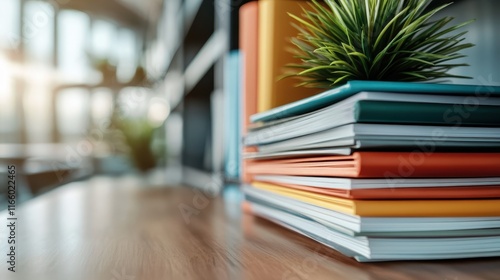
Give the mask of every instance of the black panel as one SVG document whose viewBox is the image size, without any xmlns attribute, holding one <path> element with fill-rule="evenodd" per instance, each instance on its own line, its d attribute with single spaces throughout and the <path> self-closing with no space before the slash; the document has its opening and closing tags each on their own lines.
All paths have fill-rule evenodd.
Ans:
<svg viewBox="0 0 500 280">
<path fill-rule="evenodd" d="M 230 38 L 229 43 L 230 41 L 230 47 L 229 45 L 230 50 L 238 49 L 239 47 L 239 8 L 244 4 L 248 2 L 250 2 L 250 0 L 228 0 L 226 1 L 230 1 Z"/>
<path fill-rule="evenodd" d="M 193 23 L 185 37 L 184 42 L 184 63 L 185 67 L 187 67 L 203 46 L 210 37 L 214 31 L 214 24 L 215 20 L 214 13 L 214 5 L 213 1 L 202 1 L 200 8 Z"/>
<path fill-rule="evenodd" d="M 206 149 L 211 149 L 212 130 L 211 119 L 211 94 L 214 84 L 214 71 L 212 67 L 197 85 L 187 96 L 184 100 L 184 104 L 183 117 L 184 121 L 183 128 L 183 135 L 184 143 L 182 157 L 183 165 L 201 170 L 212 171 L 210 167 L 205 166 L 206 156 Z M 211 151 L 207 153 L 210 155 Z"/>
</svg>

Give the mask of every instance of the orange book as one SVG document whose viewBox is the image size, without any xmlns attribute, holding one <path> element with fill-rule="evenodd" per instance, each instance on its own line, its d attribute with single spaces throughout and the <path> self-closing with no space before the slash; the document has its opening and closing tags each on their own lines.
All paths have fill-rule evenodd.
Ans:
<svg viewBox="0 0 500 280">
<path fill-rule="evenodd" d="M 242 86 L 243 114 L 242 127 L 243 135 L 246 134 L 248 126 L 250 123 L 250 116 L 257 113 L 257 106 L 258 60 L 258 1 L 254 1 L 242 5 L 239 12 L 239 29 L 240 27 L 239 34 L 240 34 L 239 41 L 240 50 L 242 57 L 242 73 L 243 71 Z"/>
<path fill-rule="evenodd" d="M 276 185 L 258 182 L 256 182 L 251 185 L 256 188 L 325 208 L 353 215 L 357 215 L 367 217 L 477 217 L 500 216 L 500 199 L 467 199 L 451 200 L 447 199 L 433 200 L 355 200 L 335 197 L 328 195 L 293 189 Z"/>
<path fill-rule="evenodd" d="M 325 89 L 314 89 L 296 86 L 300 81 L 294 78 L 278 79 L 286 72 L 285 65 L 292 63 L 298 63 L 301 62 L 290 53 L 287 49 L 295 46 L 289 41 L 299 33 L 291 24 L 296 22 L 287 14 L 290 13 L 300 16 L 304 13 L 302 9 L 311 9 L 307 1 L 271 0 L 258 0 L 259 9 L 258 60 L 258 111 L 261 112 L 311 96 Z"/>
<path fill-rule="evenodd" d="M 327 156 L 303 158 L 267 160 L 254 161 L 248 168 L 248 172 L 255 174 L 291 175 L 304 176 L 318 176 L 364 178 L 387 178 L 388 182 L 393 179 L 420 177 L 489 177 L 500 176 L 500 153 L 441 153 L 397 152 L 356 152 L 348 156 Z"/>
<path fill-rule="evenodd" d="M 242 131 L 241 135 L 245 136 L 247 132 L 250 121 L 250 116 L 257 113 L 257 101 L 258 95 L 257 91 L 258 75 L 258 24 L 259 20 L 258 15 L 258 1 L 254 1 L 242 5 L 239 12 L 239 35 L 240 33 L 239 42 L 240 50 L 242 57 L 242 110 L 241 127 Z M 246 172 L 247 166 L 247 162 L 242 160 L 242 182 L 250 182 L 249 174 Z M 244 147 L 242 152 L 250 152 L 252 148 Z"/>
<path fill-rule="evenodd" d="M 350 190 L 314 187 L 291 184 L 283 184 L 281 183 L 278 185 L 290 188 L 310 192 L 349 199 L 372 200 L 378 200 L 382 199 L 386 200 L 399 199 L 463 199 L 486 198 L 500 198 L 500 186 L 494 186 L 442 187 L 427 187 L 405 188 L 396 188 L 361 189 Z"/>
</svg>

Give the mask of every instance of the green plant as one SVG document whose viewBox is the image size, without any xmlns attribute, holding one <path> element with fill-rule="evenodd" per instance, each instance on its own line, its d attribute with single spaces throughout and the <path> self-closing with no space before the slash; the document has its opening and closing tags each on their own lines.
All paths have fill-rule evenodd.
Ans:
<svg viewBox="0 0 500 280">
<path fill-rule="evenodd" d="M 165 153 L 163 145 L 160 147 L 154 143 L 156 138 L 158 140 L 158 126 L 153 125 L 148 119 L 143 116 L 131 116 L 123 113 L 122 108 L 116 108 L 112 116 L 109 130 L 114 132 L 114 137 L 108 140 L 110 144 L 115 148 L 118 153 L 123 154 L 127 154 L 134 166 L 141 172 L 145 172 L 157 166 L 158 161 L 161 160 L 162 155 Z"/>
<path fill-rule="evenodd" d="M 156 165 L 156 160 L 154 152 L 152 149 L 152 140 L 154 136 L 155 128 L 151 126 L 147 120 L 139 119 L 132 120 L 131 118 L 127 120 L 122 120 L 119 127 L 125 137 L 126 142 L 130 149 L 130 155 L 136 167 L 141 171 L 146 171 L 155 167 Z"/>
<path fill-rule="evenodd" d="M 109 60 L 107 59 L 101 59 L 91 58 L 92 63 L 94 67 L 94 68 L 102 73 L 103 82 L 106 83 L 112 83 L 116 81 L 116 73 L 117 69 L 115 65 L 111 64 Z"/>
<path fill-rule="evenodd" d="M 299 24 L 294 24 L 300 33 L 291 41 L 296 47 L 292 51 L 303 63 L 287 65 L 293 70 L 285 76 L 299 76 L 302 80 L 301 86 L 328 88 L 337 86 L 351 80 L 419 81 L 428 81 L 445 78 L 469 78 L 462 76 L 452 75 L 447 72 L 457 66 L 469 66 L 463 63 L 454 64 L 449 61 L 464 57 L 459 51 L 474 46 L 463 42 L 466 31 L 454 35 L 454 31 L 470 23 L 471 21 L 449 27 L 446 26 L 454 18 L 431 19 L 435 14 L 451 4 L 446 4 L 430 10 L 426 9 L 432 0 L 325 0 L 326 5 L 313 0 L 310 10 L 303 9 L 303 17 L 290 14 Z"/>
</svg>

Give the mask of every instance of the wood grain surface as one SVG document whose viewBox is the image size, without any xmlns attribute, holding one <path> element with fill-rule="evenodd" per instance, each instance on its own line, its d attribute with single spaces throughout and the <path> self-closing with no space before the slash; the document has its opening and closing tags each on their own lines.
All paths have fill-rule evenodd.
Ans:
<svg viewBox="0 0 500 280">
<path fill-rule="evenodd" d="M 500 258 L 445 261 L 371 263 L 361 264 L 315 242 L 264 220 L 242 213 L 238 201 L 238 190 L 229 188 L 220 196 L 214 197 L 208 193 L 187 188 L 143 186 L 139 180 L 98 177 L 87 181 L 70 184 L 43 195 L 18 207 L 16 211 L 17 220 L 16 247 L 16 273 L 7 271 L 7 212 L 0 212 L 0 244 L 1 262 L 0 279 L 128 280 L 149 279 L 288 279 L 433 279 L 450 280 L 473 279 L 500 279 Z"/>
</svg>

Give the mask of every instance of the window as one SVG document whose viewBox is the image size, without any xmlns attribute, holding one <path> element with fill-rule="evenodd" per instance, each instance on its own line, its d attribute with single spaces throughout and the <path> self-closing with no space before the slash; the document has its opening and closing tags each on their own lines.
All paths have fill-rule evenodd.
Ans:
<svg viewBox="0 0 500 280">
<path fill-rule="evenodd" d="M 130 30 L 126 29 L 121 29 L 118 34 L 117 39 L 115 45 L 117 64 L 117 77 L 119 81 L 124 82 L 129 81 L 133 76 L 137 67 L 138 58 L 137 41 L 135 33 Z"/>
<path fill-rule="evenodd" d="M 52 65 L 53 61 L 54 43 L 54 9 L 50 4 L 39 1 L 28 1 L 25 5 L 25 15 L 23 20 L 24 40 L 26 51 L 26 57 L 29 62 L 44 63 L 42 64 Z"/>
<path fill-rule="evenodd" d="M 51 93 L 52 95 L 50 84 L 47 83 L 47 79 L 44 80 L 40 79 L 27 84 L 26 90 L 24 91 L 23 98 L 24 112 L 25 118 L 27 142 L 32 143 L 46 143 L 51 141 L 52 121 L 52 114 Z"/>
<path fill-rule="evenodd" d="M 89 106 L 90 102 L 89 90 L 77 88 L 75 89 L 69 89 L 60 92 L 57 99 L 58 128 L 62 136 L 63 141 L 69 142 L 78 140 L 84 137 L 89 126 L 89 122 L 90 118 L 89 113 L 90 109 Z"/>
<path fill-rule="evenodd" d="M 58 39 L 59 69 L 65 82 L 80 83 L 85 83 L 89 81 L 91 68 L 87 51 L 87 45 L 89 33 L 90 19 L 85 13 L 71 10 L 64 10 L 59 13 Z"/>
<path fill-rule="evenodd" d="M 0 76 L 0 104 L 2 104 L 0 112 L 0 123 L 3 125 L 0 125 L 0 142 L 13 142 L 17 139 L 9 138 L 7 136 L 13 137 L 13 133 L 16 129 L 18 119 L 15 118 L 16 115 L 15 100 L 13 79 L 11 75 L 11 66 L 7 59 L 0 53 L 0 73 L 2 73 Z"/>
<path fill-rule="evenodd" d="M 98 124 L 105 122 L 110 120 L 113 110 L 113 94 L 111 90 L 106 88 L 101 88 L 94 90 L 91 99 L 91 111 L 92 119 L 93 123 Z"/>
<path fill-rule="evenodd" d="M 0 3 L 0 48 L 7 49 L 12 49 L 16 48 L 19 44 L 20 39 L 19 36 L 20 25 L 19 27 L 20 19 L 19 21 L 20 13 L 20 0 L 1 0 Z"/>
<path fill-rule="evenodd" d="M 115 26 L 111 23 L 107 21 L 101 20 L 95 20 L 92 27 L 91 46 L 91 51 L 93 59 L 103 60 L 112 58 L 113 53 L 113 49 L 112 47 L 116 37 L 116 30 Z"/>
</svg>

